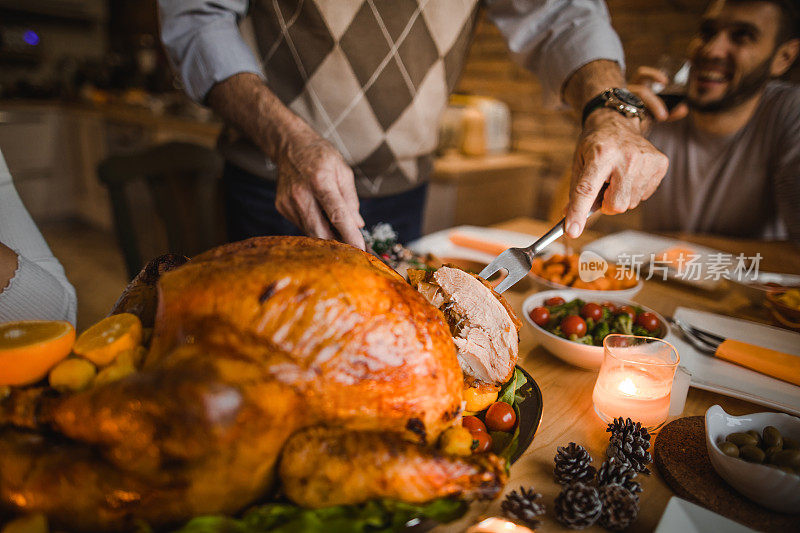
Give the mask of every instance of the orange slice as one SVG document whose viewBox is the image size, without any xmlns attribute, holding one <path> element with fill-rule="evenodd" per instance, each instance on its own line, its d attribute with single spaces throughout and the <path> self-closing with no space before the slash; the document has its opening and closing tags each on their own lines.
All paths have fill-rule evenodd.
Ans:
<svg viewBox="0 0 800 533">
<path fill-rule="evenodd" d="M 500 387 L 483 386 L 477 387 L 465 387 L 462 392 L 463 399 L 466 403 L 465 407 L 465 411 L 471 414 L 484 410 L 497 400 Z"/>
<path fill-rule="evenodd" d="M 138 316 L 128 313 L 122 313 L 107 317 L 83 332 L 78 338 L 73 348 L 73 353 L 93 362 L 98 366 L 104 366 L 109 364 L 121 353 L 136 347 L 142 342 L 142 326 Z"/>
<path fill-rule="evenodd" d="M 36 382 L 46 376 L 49 370 L 68 355 L 75 341 L 75 330 L 69 322 L 63 321 L 20 321 L 0 324 L 0 385 L 23 385 Z"/>
</svg>

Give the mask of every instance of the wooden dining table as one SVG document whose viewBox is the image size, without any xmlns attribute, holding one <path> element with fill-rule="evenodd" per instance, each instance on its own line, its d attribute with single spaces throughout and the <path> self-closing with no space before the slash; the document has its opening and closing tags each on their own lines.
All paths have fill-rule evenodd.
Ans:
<svg viewBox="0 0 800 533">
<path fill-rule="evenodd" d="M 532 443 L 511 469 L 505 493 L 522 486 L 529 487 L 542 494 L 542 501 L 548 510 L 536 532 L 568 530 L 554 519 L 553 502 L 562 487 L 553 481 L 554 457 L 559 447 L 575 441 L 585 447 L 594 459 L 593 465 L 599 468 L 605 457 L 609 434 L 593 408 L 592 393 L 597 373 L 576 368 L 559 359 L 535 344 L 529 326 L 525 324 L 520 333 L 520 365 L 532 375 L 543 394 L 543 416 Z M 751 304 L 743 295 L 725 286 L 711 292 L 669 281 L 645 280 L 643 289 L 633 300 L 666 316 L 671 316 L 678 305 L 764 323 L 772 323 L 766 308 Z M 761 253 L 760 271 L 800 274 L 800 247 L 788 242 L 767 242 L 692 235 L 667 235 L 689 242 L 736 254 L 744 253 L 747 258 Z M 651 466 L 652 474 L 637 477 L 643 488 L 638 519 L 627 531 L 637 532 L 654 531 L 673 493 L 656 468 Z M 682 416 L 703 415 L 709 407 L 719 403 L 728 413 L 736 415 L 773 410 L 746 401 L 691 387 Z M 468 513 L 459 521 L 436 528 L 437 533 L 463 531 L 484 517 L 502 516 L 501 497 L 489 502 L 477 502 L 472 504 Z M 531 235 L 533 240 L 547 231 L 552 224 L 528 218 L 518 218 L 492 227 Z M 510 290 L 503 294 L 521 318 L 522 301 L 538 289 L 530 287 L 526 291 Z M 576 253 L 585 244 L 602 235 L 587 229 L 580 238 L 564 243 Z M 604 531 L 596 525 L 584 531 Z"/>
</svg>

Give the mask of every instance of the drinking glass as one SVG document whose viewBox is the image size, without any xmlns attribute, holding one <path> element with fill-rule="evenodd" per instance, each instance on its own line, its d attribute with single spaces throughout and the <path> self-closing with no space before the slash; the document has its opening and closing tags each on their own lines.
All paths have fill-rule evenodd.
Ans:
<svg viewBox="0 0 800 533">
<path fill-rule="evenodd" d="M 688 60 L 684 59 L 677 59 L 667 55 L 663 55 L 660 59 L 656 67 L 663 72 L 669 80 L 667 84 L 657 83 L 652 83 L 651 88 L 664 102 L 669 111 L 685 100 L 686 96 L 690 64 Z"/>
</svg>

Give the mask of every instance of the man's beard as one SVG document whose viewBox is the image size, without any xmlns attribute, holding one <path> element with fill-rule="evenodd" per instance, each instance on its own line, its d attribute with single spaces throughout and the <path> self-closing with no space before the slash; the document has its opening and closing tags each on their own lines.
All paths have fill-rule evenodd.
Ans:
<svg viewBox="0 0 800 533">
<path fill-rule="evenodd" d="M 772 55 L 763 62 L 744 75 L 738 84 L 729 88 L 727 92 L 717 100 L 705 103 L 699 102 L 691 97 L 687 98 L 688 106 L 693 110 L 705 113 L 716 113 L 725 111 L 736 107 L 748 100 L 764 88 L 764 87 L 771 78 L 770 71 Z"/>
</svg>

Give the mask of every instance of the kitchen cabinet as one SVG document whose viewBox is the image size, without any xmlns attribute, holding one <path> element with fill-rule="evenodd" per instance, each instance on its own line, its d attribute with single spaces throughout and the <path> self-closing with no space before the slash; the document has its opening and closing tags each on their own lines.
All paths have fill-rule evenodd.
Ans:
<svg viewBox="0 0 800 533">
<path fill-rule="evenodd" d="M 523 216 L 530 216 L 535 213 L 541 184 L 541 176 L 547 165 L 540 156 L 518 152 L 505 154 L 470 157 L 457 154 L 449 154 L 436 159 L 430 183 L 422 232 L 429 233 L 460 224 L 488 225 Z"/>
<path fill-rule="evenodd" d="M 64 127 L 63 116 L 51 109 L 38 111 L 20 110 L 0 110 L 0 147 L 14 178 L 16 188 L 32 215 L 57 218 L 66 216 L 75 208 L 75 199 L 74 190 L 71 182 L 69 154 L 63 145 L 58 142 Z"/>
<path fill-rule="evenodd" d="M 105 189 L 97 180 L 96 169 L 99 162 L 110 155 L 128 153 L 155 144 L 173 141 L 185 141 L 213 147 L 221 127 L 219 123 L 157 115 L 147 110 L 128 106 L 89 106 L 77 104 L 0 102 L 0 144 L 22 199 L 37 222 L 50 222 L 73 218 L 110 231 L 112 227 L 110 207 Z M 488 225 L 521 216 L 530 216 L 536 213 L 538 199 L 545 184 L 543 177 L 548 167 L 542 156 L 514 151 L 506 154 L 471 157 L 453 154 L 435 159 L 423 229 L 426 233 L 460 224 Z M 151 212 L 149 195 L 143 187 L 130 193 L 132 202 L 144 216 Z"/>
<path fill-rule="evenodd" d="M 112 221 L 109 203 L 105 189 L 97 179 L 96 168 L 100 161 L 111 155 L 132 152 L 153 144 L 174 141 L 186 141 L 209 146 L 215 145 L 220 125 L 212 122 L 205 123 L 183 118 L 156 115 L 145 109 L 128 106 L 86 106 L 81 104 L 0 102 L 0 146 L 10 169 L 20 196 L 34 219 L 39 223 L 71 219 L 78 219 L 104 230 L 112 230 Z M 150 199 L 143 188 L 132 193 L 136 208 L 146 212 Z"/>
</svg>

